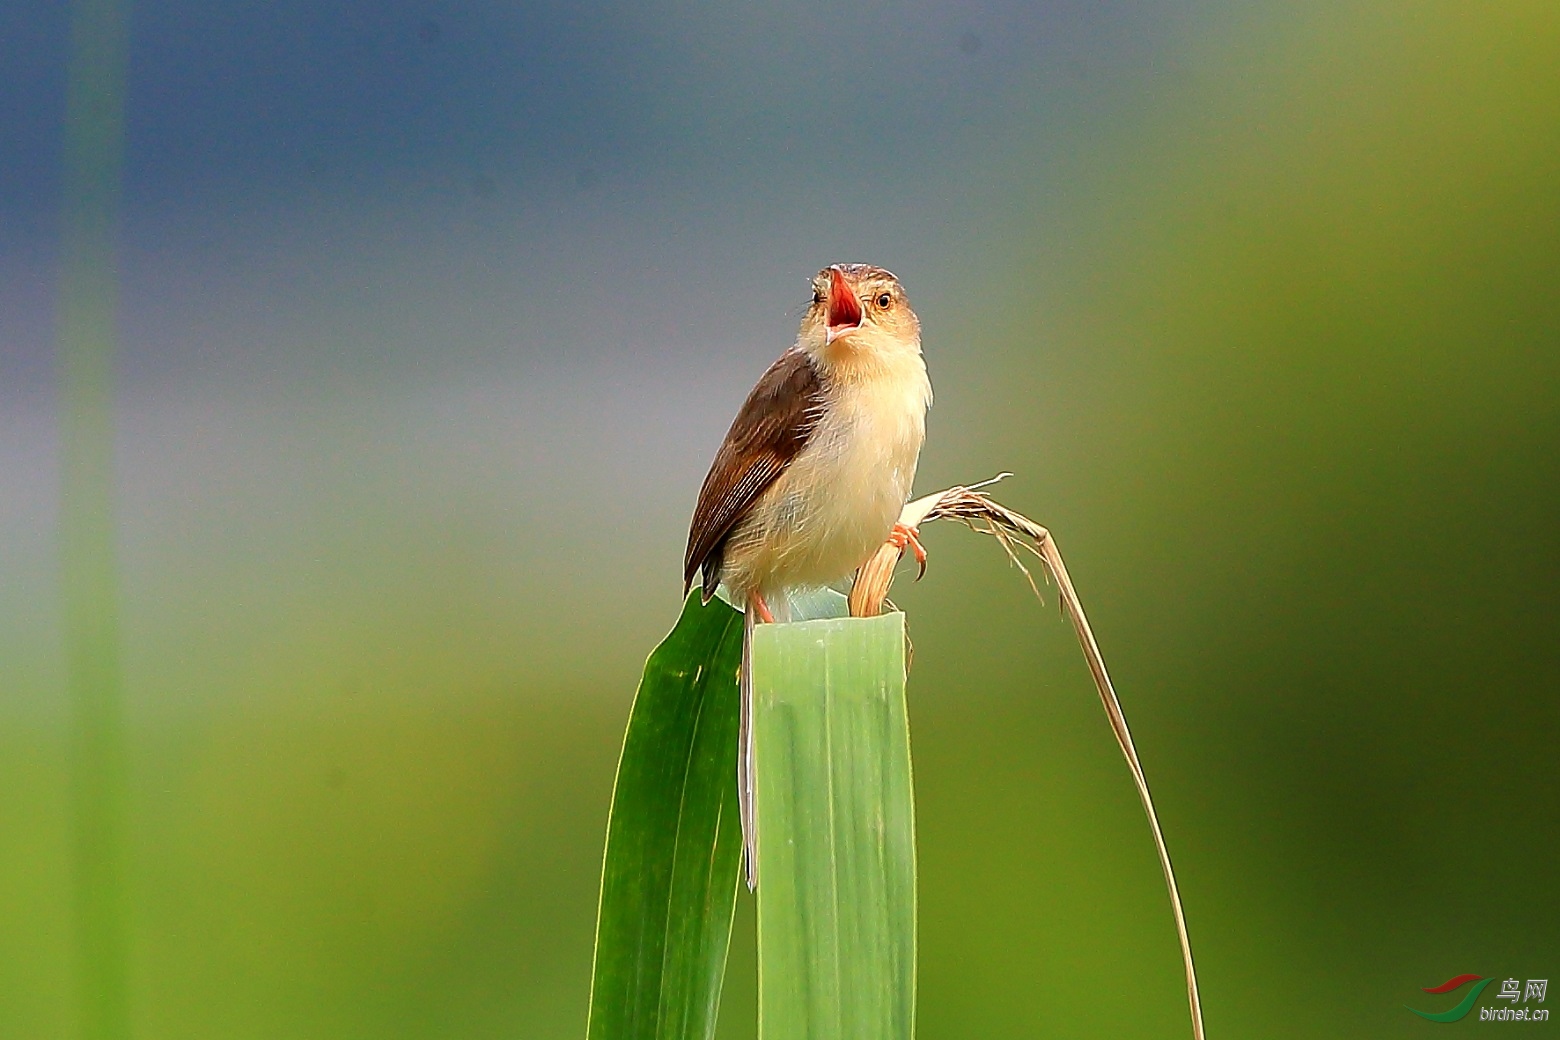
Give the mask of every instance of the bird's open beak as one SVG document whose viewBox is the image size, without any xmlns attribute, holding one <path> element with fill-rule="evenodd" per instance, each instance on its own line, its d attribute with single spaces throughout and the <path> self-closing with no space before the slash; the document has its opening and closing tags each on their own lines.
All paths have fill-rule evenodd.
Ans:
<svg viewBox="0 0 1560 1040">
<path fill-rule="evenodd" d="M 842 272 L 836 267 L 830 267 L 831 284 L 827 302 L 827 322 L 826 343 L 832 343 L 838 338 L 860 328 L 863 316 L 861 305 Z"/>
</svg>

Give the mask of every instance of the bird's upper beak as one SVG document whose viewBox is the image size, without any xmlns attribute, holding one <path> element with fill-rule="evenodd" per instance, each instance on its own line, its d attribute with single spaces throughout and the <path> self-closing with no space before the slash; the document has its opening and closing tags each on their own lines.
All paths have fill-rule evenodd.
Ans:
<svg viewBox="0 0 1560 1040">
<path fill-rule="evenodd" d="M 831 284 L 827 301 L 827 320 L 826 343 L 831 343 L 838 338 L 859 328 L 863 318 L 862 307 L 846 278 L 838 267 L 830 267 Z"/>
</svg>

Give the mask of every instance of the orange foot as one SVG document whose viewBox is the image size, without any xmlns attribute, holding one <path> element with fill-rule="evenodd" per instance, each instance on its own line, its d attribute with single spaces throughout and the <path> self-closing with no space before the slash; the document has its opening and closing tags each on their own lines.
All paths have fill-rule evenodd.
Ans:
<svg viewBox="0 0 1560 1040">
<path fill-rule="evenodd" d="M 919 541 L 917 528 L 895 522 L 888 539 L 889 544 L 893 545 L 902 553 L 908 547 L 912 552 L 919 566 L 918 581 L 924 576 L 926 570 L 927 554 L 924 548 Z"/>
</svg>

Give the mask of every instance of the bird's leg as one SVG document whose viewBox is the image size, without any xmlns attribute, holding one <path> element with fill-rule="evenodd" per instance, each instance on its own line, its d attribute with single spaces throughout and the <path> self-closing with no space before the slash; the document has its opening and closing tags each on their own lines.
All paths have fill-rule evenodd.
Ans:
<svg viewBox="0 0 1560 1040">
<path fill-rule="evenodd" d="M 924 576 L 926 570 L 927 554 L 918 537 L 919 532 L 916 527 L 896 522 L 889 535 L 888 542 L 893 545 L 902 552 L 908 547 L 912 552 L 919 566 L 919 570 L 917 580 Z"/>
<path fill-rule="evenodd" d="M 756 612 L 759 619 L 766 623 L 775 623 L 775 619 L 773 615 L 761 594 L 755 591 L 751 596 L 751 605 Z"/>
</svg>

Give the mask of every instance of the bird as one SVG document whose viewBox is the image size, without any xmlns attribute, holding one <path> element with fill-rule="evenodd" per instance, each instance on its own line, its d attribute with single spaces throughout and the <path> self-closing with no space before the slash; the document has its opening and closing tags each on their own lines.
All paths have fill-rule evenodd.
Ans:
<svg viewBox="0 0 1560 1040">
<path fill-rule="evenodd" d="M 932 390 L 922 352 L 920 323 L 897 276 L 879 266 L 838 263 L 826 267 L 810 280 L 812 293 L 794 343 L 762 375 L 736 415 L 702 485 L 691 522 L 684 562 L 684 598 L 697 576 L 706 606 L 721 585 L 744 613 L 740 690 L 738 786 L 746 881 L 750 890 L 757 885 L 751 648 L 754 625 L 788 619 L 792 592 L 844 584 L 887 541 L 911 550 L 924 570 L 926 556 L 914 529 L 897 523 L 910 493 L 924 439 Z"/>
</svg>

